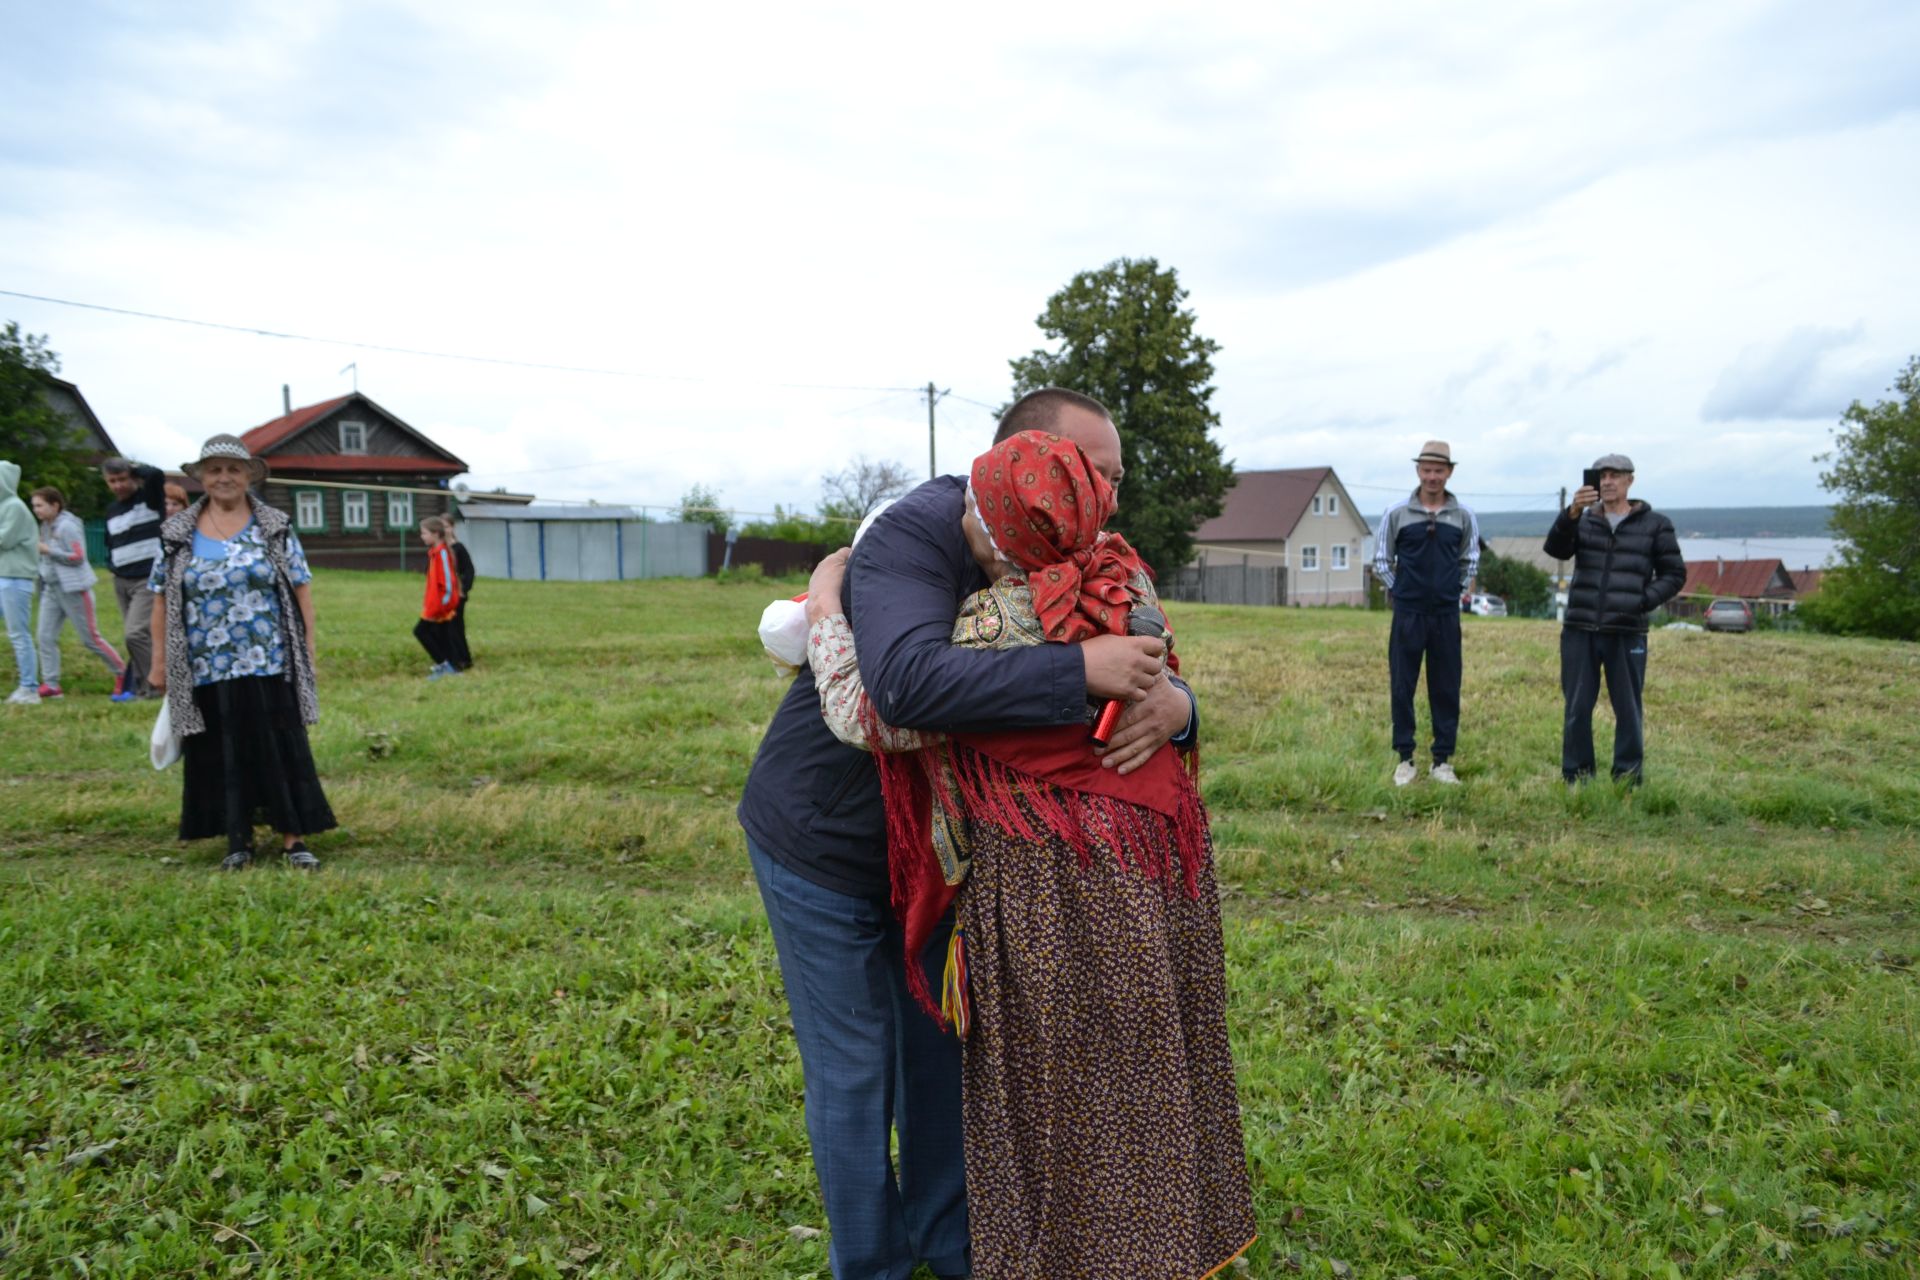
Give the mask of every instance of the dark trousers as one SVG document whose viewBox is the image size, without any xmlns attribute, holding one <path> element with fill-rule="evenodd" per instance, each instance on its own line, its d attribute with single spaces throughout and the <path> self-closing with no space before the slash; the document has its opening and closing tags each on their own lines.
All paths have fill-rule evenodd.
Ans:
<svg viewBox="0 0 1920 1280">
<path fill-rule="evenodd" d="M 830 1263 L 836 1280 L 906 1280 L 921 1260 L 940 1275 L 965 1276 L 970 1266 L 962 1132 L 960 1043 L 916 1004 L 906 989 L 902 932 L 887 902 L 842 895 L 800 877 L 749 842 L 748 849 L 775 942 L 803 1070 L 806 1124 L 830 1230 Z M 951 921 L 938 930 L 926 950 L 929 979 L 937 991 Z M 889 1151 L 889 1130 L 897 1132 L 899 1160 L 897 1175 Z"/>
<path fill-rule="evenodd" d="M 447 655 L 454 667 L 463 671 L 468 669 L 474 664 L 467 642 L 464 618 L 467 602 L 464 596 L 456 609 L 455 615 L 446 625 Z"/>
<path fill-rule="evenodd" d="M 423 618 L 416 623 L 414 635 L 433 663 L 437 666 L 450 661 L 448 623 L 430 621 Z"/>
<path fill-rule="evenodd" d="M 1644 743 L 1643 694 L 1648 646 L 1645 633 L 1593 631 L 1566 627 L 1561 635 L 1561 679 L 1565 704 L 1563 732 L 1563 776 L 1569 781 L 1592 776 L 1595 770 L 1592 717 L 1603 672 L 1616 723 L 1611 776 L 1638 782 L 1642 776 Z"/>
<path fill-rule="evenodd" d="M 1433 732 L 1432 759 L 1435 764 L 1447 761 L 1454 752 L 1458 731 L 1462 666 L 1460 615 L 1457 609 L 1430 613 L 1394 608 L 1389 647 L 1389 660 L 1394 748 L 1402 760 L 1412 759 L 1415 749 L 1415 721 L 1414 698 L 1424 657 L 1427 670 L 1428 703 Z"/>
</svg>

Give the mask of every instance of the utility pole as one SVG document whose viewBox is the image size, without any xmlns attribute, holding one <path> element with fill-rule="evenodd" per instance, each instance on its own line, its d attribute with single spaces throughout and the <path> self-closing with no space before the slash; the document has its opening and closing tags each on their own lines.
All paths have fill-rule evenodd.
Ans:
<svg viewBox="0 0 1920 1280">
<path fill-rule="evenodd" d="M 929 479 L 938 477 L 935 443 L 935 407 L 939 399 L 948 394 L 951 389 L 939 390 L 934 382 L 930 380 L 925 390 L 928 410 L 929 454 Z"/>
</svg>

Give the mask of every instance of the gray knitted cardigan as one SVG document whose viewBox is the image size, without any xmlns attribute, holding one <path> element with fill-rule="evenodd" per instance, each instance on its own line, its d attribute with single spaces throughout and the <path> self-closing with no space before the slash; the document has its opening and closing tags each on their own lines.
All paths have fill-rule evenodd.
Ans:
<svg viewBox="0 0 1920 1280">
<path fill-rule="evenodd" d="M 165 567 L 166 653 L 167 696 L 173 733 L 183 737 L 205 731 L 205 723 L 193 700 L 193 681 L 185 621 L 184 576 L 192 557 L 194 527 L 205 502 L 203 498 L 161 525 L 161 560 Z M 265 541 L 268 559 L 275 569 L 275 588 L 288 665 L 284 678 L 294 683 L 303 724 L 314 725 L 319 719 L 314 671 L 308 653 L 303 619 L 294 596 L 289 555 L 291 523 L 287 514 L 248 495 L 248 502 Z"/>
</svg>

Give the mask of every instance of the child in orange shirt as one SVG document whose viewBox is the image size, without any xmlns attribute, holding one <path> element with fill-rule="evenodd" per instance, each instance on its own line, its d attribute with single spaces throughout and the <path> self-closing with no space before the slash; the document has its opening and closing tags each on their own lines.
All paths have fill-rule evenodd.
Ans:
<svg viewBox="0 0 1920 1280">
<path fill-rule="evenodd" d="M 452 551 L 447 541 L 447 523 L 443 517 L 434 516 L 421 521 L 420 539 L 428 549 L 429 561 L 427 582 L 421 617 L 413 632 L 433 663 L 427 679 L 432 680 L 461 673 L 453 661 L 450 646 L 450 623 L 458 613 L 461 600 L 461 585 Z"/>
</svg>

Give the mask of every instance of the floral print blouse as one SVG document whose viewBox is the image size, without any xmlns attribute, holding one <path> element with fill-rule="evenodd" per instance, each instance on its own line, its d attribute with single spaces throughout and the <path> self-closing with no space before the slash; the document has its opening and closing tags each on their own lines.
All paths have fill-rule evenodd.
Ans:
<svg viewBox="0 0 1920 1280">
<path fill-rule="evenodd" d="M 282 675 L 286 669 L 286 631 L 281 622 L 273 569 L 259 525 L 252 521 L 224 543 L 195 531 L 191 561 L 184 575 L 184 605 L 189 659 L 195 687 L 243 677 Z M 288 546 L 292 587 L 309 583 L 313 578 L 297 536 L 289 533 Z M 165 560 L 157 558 L 148 586 L 156 594 L 165 594 Z"/>
</svg>

